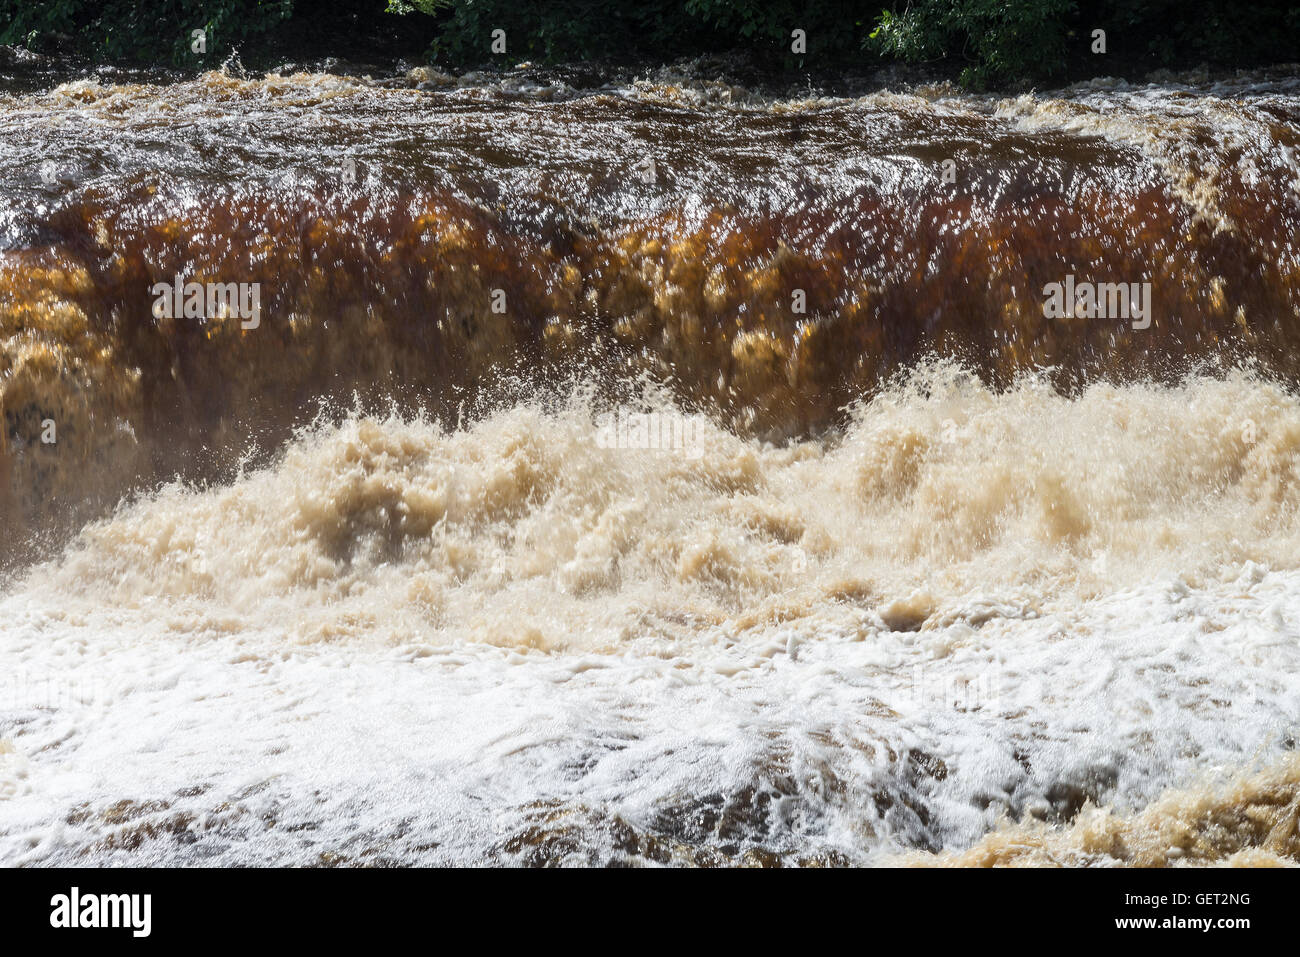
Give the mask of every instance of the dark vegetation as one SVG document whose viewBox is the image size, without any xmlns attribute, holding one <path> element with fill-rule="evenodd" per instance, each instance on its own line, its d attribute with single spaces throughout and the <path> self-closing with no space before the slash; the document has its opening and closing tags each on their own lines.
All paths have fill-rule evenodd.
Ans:
<svg viewBox="0 0 1300 957">
<path fill-rule="evenodd" d="M 671 0 L 659 4 L 618 0 L 337 0 L 322 4 L 295 0 L 0 0 L 0 43 L 77 56 L 89 61 L 209 68 L 237 50 L 246 65 L 331 56 L 347 61 L 426 60 L 448 67 L 511 66 L 519 62 L 661 62 L 705 54 L 743 54 L 760 70 L 772 74 L 875 69 L 894 61 L 917 64 L 936 76 L 951 76 L 970 86 L 1031 84 L 1094 75 L 1136 76 L 1157 68 L 1235 68 L 1293 61 L 1300 57 L 1300 6 L 1289 0 L 1237 3 L 1208 0 L 807 0 Z M 207 52 L 201 56 L 191 51 L 191 30 L 207 29 Z M 506 52 L 492 53 L 493 30 L 505 30 Z M 1092 52 L 1095 29 L 1106 31 L 1106 53 Z M 794 29 L 806 31 L 806 51 L 792 51 Z"/>
</svg>

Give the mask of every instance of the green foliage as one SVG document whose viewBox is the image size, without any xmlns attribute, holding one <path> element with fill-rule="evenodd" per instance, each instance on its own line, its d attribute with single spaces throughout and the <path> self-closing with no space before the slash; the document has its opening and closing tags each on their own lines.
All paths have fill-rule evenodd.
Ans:
<svg viewBox="0 0 1300 957">
<path fill-rule="evenodd" d="M 1300 59 L 1300 6 L 1289 0 L 1266 0 L 1240 4 L 1226 4 L 1209 0 L 1142 0 L 1135 2 L 1086 3 L 1084 13 L 1088 18 L 1108 20 L 1123 51 L 1133 39 L 1133 52 L 1158 65 L 1168 67 L 1202 62 L 1241 65 L 1289 61 Z"/>
<path fill-rule="evenodd" d="M 690 35 L 699 29 L 687 30 L 679 11 L 639 4 L 609 2 L 605 0 L 553 0 L 547 3 L 512 0 L 415 0 L 419 7 L 449 8 L 434 47 L 435 58 L 459 64 L 473 64 L 491 61 L 492 32 L 498 28 L 506 32 L 506 54 L 495 57 L 500 63 L 530 59 L 552 62 L 626 55 L 634 51 L 643 55 L 662 56 L 677 37 L 689 42 Z"/>
<path fill-rule="evenodd" d="M 387 13 L 402 15 L 418 12 L 428 15 L 433 15 L 454 5 L 455 0 L 388 0 L 387 7 Z"/>
<path fill-rule="evenodd" d="M 1069 17 L 1076 11 L 1073 0 L 922 0 L 909 4 L 900 14 L 884 10 L 868 40 L 880 53 L 913 62 L 939 60 L 956 54 L 965 64 L 961 77 L 963 84 L 983 87 L 989 83 L 1020 80 L 1029 77 L 1047 77 L 1064 72 Z"/>
<path fill-rule="evenodd" d="M 859 3 L 843 0 L 806 3 L 795 0 L 686 0 L 676 3 L 647 4 L 598 0 L 389 0 L 389 12 L 406 13 L 415 10 L 440 17 L 441 23 L 434 50 L 435 58 L 462 65 L 491 61 L 491 31 L 505 29 L 508 48 L 500 63 L 528 59 L 552 62 L 586 59 L 669 58 L 746 48 L 768 67 L 796 66 L 799 58 L 790 54 L 791 30 L 798 28 L 806 31 L 809 54 L 819 56 L 823 65 L 859 56 L 863 18 Z"/>
<path fill-rule="evenodd" d="M 821 0 L 670 0 L 649 4 L 635 0 L 333 0 L 325 4 L 269 0 L 0 0 L 0 43 L 77 53 L 94 60 L 210 67 L 237 47 L 246 62 L 289 54 L 380 57 L 414 54 L 430 45 L 433 58 L 454 67 L 538 61 L 619 60 L 669 60 L 706 53 L 745 50 L 759 69 L 830 69 L 877 65 L 878 56 L 923 64 L 977 87 L 1054 81 L 1072 75 L 1136 75 L 1159 66 L 1247 66 L 1300 59 L 1300 5 L 1290 0 L 1264 0 L 1232 6 L 1213 0 L 882 0 Z M 1107 31 L 1107 54 L 1092 56 L 1089 39 L 1094 28 Z M 191 30 L 207 30 L 207 55 L 190 52 Z M 808 51 L 801 57 L 790 50 L 792 29 L 804 29 Z M 491 53 L 493 30 L 506 30 L 506 54 Z"/>
<path fill-rule="evenodd" d="M 766 44 L 771 51 L 784 56 L 790 52 L 791 31 L 796 28 L 805 30 L 809 54 L 837 61 L 855 52 L 860 44 L 864 20 L 860 3 L 827 1 L 810 3 L 788 0 L 685 0 L 682 10 L 688 17 L 712 26 L 718 34 L 733 39 L 741 38 L 754 44 Z"/>
<path fill-rule="evenodd" d="M 56 0 L 38 4 L 27 0 L 0 0 L 0 44 L 20 43 L 40 49 L 67 37 L 80 51 L 98 59 L 190 65 L 222 56 L 245 42 L 260 37 L 293 15 L 293 0 L 111 0 Z M 202 58 L 191 52 L 191 30 L 204 29 L 207 35 L 206 56 Z"/>
<path fill-rule="evenodd" d="M 1189 67 L 1204 63 L 1225 66 L 1247 66 L 1296 60 L 1300 49 L 1300 8 L 1290 0 L 1258 0 L 1249 4 L 1229 5 L 1213 0 L 910 0 L 901 11 L 883 10 L 866 45 L 880 54 L 911 62 L 940 62 L 960 64 L 963 84 L 977 86 L 1050 80 L 1071 72 L 1076 75 L 1134 74 L 1157 67 Z M 1097 28 L 1106 32 L 1107 52 L 1104 56 L 1091 53 L 1092 31 Z"/>
</svg>

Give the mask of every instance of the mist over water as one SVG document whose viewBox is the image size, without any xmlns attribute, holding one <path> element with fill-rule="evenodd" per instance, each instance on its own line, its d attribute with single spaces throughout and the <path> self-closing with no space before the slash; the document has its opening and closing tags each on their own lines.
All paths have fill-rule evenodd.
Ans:
<svg viewBox="0 0 1300 957">
<path fill-rule="evenodd" d="M 0 87 L 0 508 L 7 584 L 0 598 L 0 656 L 10 677 L 0 718 L 0 856 L 8 863 L 1239 863 L 1297 863 L 1295 733 L 1300 712 L 1300 399 L 1293 389 L 1300 300 L 1300 81 L 1287 71 L 1136 86 L 1106 82 L 1008 100 L 928 87 L 845 98 L 776 98 L 687 73 L 579 90 L 558 73 L 466 80 L 421 70 L 393 82 L 314 73 Z M 1045 318 L 1043 287 L 1071 276 L 1085 283 L 1151 283 L 1150 327 L 1120 317 Z M 260 323 L 233 314 L 159 315 L 153 286 L 176 281 L 259 284 Z"/>
</svg>

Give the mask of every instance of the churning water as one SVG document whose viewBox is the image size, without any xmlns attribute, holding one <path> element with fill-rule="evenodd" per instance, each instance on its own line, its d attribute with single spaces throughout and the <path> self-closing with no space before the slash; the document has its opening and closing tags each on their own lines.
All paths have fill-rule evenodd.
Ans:
<svg viewBox="0 0 1300 957">
<path fill-rule="evenodd" d="M 774 98 L 684 74 L 578 89 L 560 73 L 465 79 L 421 71 L 388 84 L 326 73 L 0 84 L 0 567 L 0 859 L 7 863 L 1297 863 L 1300 859 L 1300 394 L 1300 81 L 1294 71 L 1136 86 L 1100 81 L 1052 94 L 998 100 L 936 87 L 850 98 Z M 1081 311 L 1048 319 L 1044 287 L 1078 282 L 1150 284 L 1149 323 Z M 258 321 L 232 307 L 185 309 L 186 283 L 257 286 Z"/>
</svg>

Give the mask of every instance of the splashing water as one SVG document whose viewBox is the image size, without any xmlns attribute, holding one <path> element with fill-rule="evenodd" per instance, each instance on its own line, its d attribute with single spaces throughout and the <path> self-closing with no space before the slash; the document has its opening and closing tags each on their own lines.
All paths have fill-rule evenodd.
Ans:
<svg viewBox="0 0 1300 957">
<path fill-rule="evenodd" d="M 1300 109 L 1291 77 L 1219 87 L 1086 88 L 1008 102 L 931 90 L 794 102 L 707 84 L 642 83 L 590 93 L 555 84 L 412 89 L 318 74 L 248 80 L 211 73 L 194 80 L 0 94 L 0 168 L 22 176 L 0 198 L 0 496 L 10 580 L 0 600 L 6 704 L 0 712 L 0 858 L 9 863 L 418 863 L 1295 863 L 1295 732 L 1300 708 L 1299 398 L 1293 393 L 1300 171 L 1287 168 Z M 1067 273 L 1154 284 L 1152 328 L 1098 318 L 1045 319 L 1039 290 Z M 157 315 L 148 290 L 178 274 L 199 282 L 261 282 L 263 324 Z M 934 171 L 951 155 L 962 175 L 947 186 Z M 653 154 L 656 183 L 628 171 Z"/>
</svg>

